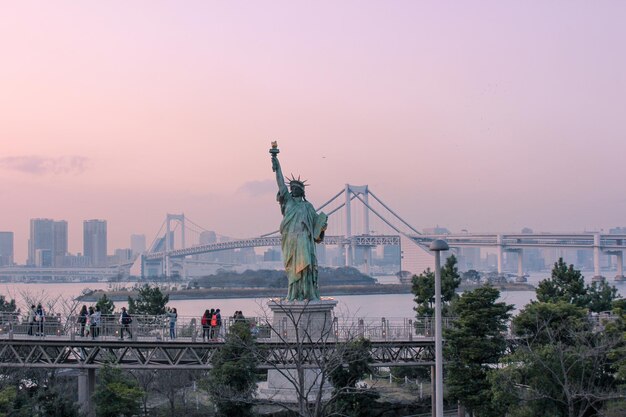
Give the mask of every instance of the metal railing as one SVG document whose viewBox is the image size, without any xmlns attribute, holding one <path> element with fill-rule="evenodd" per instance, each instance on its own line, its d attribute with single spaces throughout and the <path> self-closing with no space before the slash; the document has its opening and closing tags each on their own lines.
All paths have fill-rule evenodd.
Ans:
<svg viewBox="0 0 626 417">
<path fill-rule="evenodd" d="M 96 332 L 88 323 L 81 324 L 78 315 L 62 316 L 58 314 L 47 314 L 42 322 L 29 321 L 27 316 L 17 313 L 0 313 L 0 338 L 7 337 L 37 336 L 42 337 L 54 336 L 74 338 L 96 338 L 100 340 L 120 338 L 122 327 L 119 314 L 102 315 Z M 374 341 L 411 341 L 422 338 L 434 337 L 434 321 L 432 317 L 412 318 L 393 318 L 377 317 L 345 318 L 335 317 L 332 324 L 332 330 L 336 340 L 348 340 L 361 337 Z M 222 318 L 222 325 L 216 328 L 202 326 L 200 317 L 178 316 L 174 328 L 175 339 L 194 342 L 222 340 L 236 320 L 232 317 Z M 170 332 L 170 318 L 166 315 L 132 315 L 132 321 L 127 327 L 131 334 L 133 340 L 172 340 Z M 251 317 L 244 319 L 258 339 L 270 339 L 272 332 L 279 331 L 272 327 L 271 319 L 263 317 Z M 443 320 L 444 328 L 450 326 L 455 318 L 448 317 Z M 124 337 L 129 338 L 129 334 L 125 332 Z"/>
</svg>

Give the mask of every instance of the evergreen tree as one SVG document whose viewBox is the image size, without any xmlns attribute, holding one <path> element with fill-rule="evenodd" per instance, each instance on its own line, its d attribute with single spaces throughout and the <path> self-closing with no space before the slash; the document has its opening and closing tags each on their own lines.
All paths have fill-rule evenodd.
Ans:
<svg viewBox="0 0 626 417">
<path fill-rule="evenodd" d="M 166 306 L 169 300 L 169 295 L 164 295 L 158 286 L 153 287 L 146 284 L 139 289 L 137 299 L 133 299 L 132 297 L 128 296 L 128 311 L 130 314 L 151 315 L 161 315 L 166 313 Z"/>
<path fill-rule="evenodd" d="M 0 295 L 0 312 L 7 312 L 9 313 L 14 312 L 17 310 L 16 303 L 14 299 L 12 299 L 9 301 L 2 295 Z"/>
<path fill-rule="evenodd" d="M 556 303 L 562 301 L 576 305 L 580 307 L 586 307 L 588 304 L 588 299 L 587 290 L 584 283 L 584 278 L 579 270 L 574 269 L 573 264 L 568 267 L 563 258 L 559 258 L 558 262 L 555 263 L 551 273 L 551 277 L 540 282 L 536 290 L 537 300 L 541 302 L 552 303 Z"/>
<path fill-rule="evenodd" d="M 506 340 L 504 334 L 507 328 L 507 322 L 510 317 L 513 306 L 502 302 L 496 302 L 500 295 L 497 289 L 486 286 L 472 291 L 463 293 L 452 305 L 457 319 L 452 323 L 452 327 L 443 331 L 446 342 L 444 354 L 446 358 L 446 386 L 451 397 L 461 402 L 469 411 L 481 416 L 495 415 L 491 405 L 491 387 L 488 377 L 489 370 L 496 364 L 504 353 L 506 348 Z"/>
<path fill-rule="evenodd" d="M 588 297 L 588 307 L 590 311 L 595 312 L 610 311 L 613 306 L 613 301 L 618 298 L 618 290 L 613 286 L 604 281 L 594 282 L 589 286 L 587 287 Z"/>
<path fill-rule="evenodd" d="M 97 417 L 120 417 L 118 416 L 130 417 L 134 415 L 139 415 L 141 408 L 141 400 L 144 392 L 137 386 L 135 380 L 124 375 L 121 369 L 105 364 L 101 369 L 98 376 L 99 378 L 93 398 L 95 403 Z"/>
<path fill-rule="evenodd" d="M 231 326 L 226 336 L 224 345 L 216 352 L 212 359 L 213 368 L 209 372 L 205 387 L 209 395 L 216 406 L 218 417 L 240 417 L 253 416 L 252 404 L 253 396 L 256 390 L 256 377 L 255 373 L 257 362 L 255 353 L 256 343 L 251 333 L 248 323 L 236 323 Z"/>
<path fill-rule="evenodd" d="M 435 273 L 428 269 L 418 276 L 413 276 L 412 292 L 415 296 L 416 307 L 413 308 L 417 313 L 417 317 L 430 316 L 434 316 L 435 288 Z M 449 314 L 448 304 L 459 296 L 455 292 L 460 284 L 461 280 L 456 266 L 457 262 L 456 256 L 452 255 L 446 259 L 446 262 L 441 271 L 442 312 L 444 317 Z"/>
<path fill-rule="evenodd" d="M 108 315 L 113 314 L 115 307 L 114 302 L 110 299 L 108 298 L 106 294 L 103 294 L 98 300 L 95 305 L 100 307 L 101 314 L 106 315 Z"/>
</svg>

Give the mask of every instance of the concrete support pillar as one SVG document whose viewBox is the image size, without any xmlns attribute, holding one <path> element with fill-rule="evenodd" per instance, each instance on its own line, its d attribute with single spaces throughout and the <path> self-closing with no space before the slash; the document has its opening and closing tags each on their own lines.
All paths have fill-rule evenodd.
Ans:
<svg viewBox="0 0 626 417">
<path fill-rule="evenodd" d="M 601 275 L 600 262 L 601 247 L 600 245 L 601 241 L 599 233 L 595 233 L 594 236 L 593 252 L 594 258 L 594 276 L 592 277 L 592 281 L 603 281 L 604 277 Z"/>
<path fill-rule="evenodd" d="M 518 260 L 518 268 L 517 273 L 516 282 L 527 282 L 527 280 L 525 276 L 524 277 L 523 262 L 523 250 L 518 248 L 517 252 Z"/>
<path fill-rule="evenodd" d="M 497 271 L 499 275 L 503 275 L 503 252 L 502 235 L 497 235 Z"/>
<path fill-rule="evenodd" d="M 431 366 L 431 401 L 432 413 L 432 417 L 438 417 L 436 414 L 436 371 L 435 366 Z"/>
<path fill-rule="evenodd" d="M 617 273 L 615 279 L 617 281 L 622 281 L 626 280 L 623 274 L 623 251 L 616 251 L 615 256 L 616 254 Z"/>
<path fill-rule="evenodd" d="M 92 400 L 92 396 L 94 392 L 96 379 L 95 376 L 95 369 L 83 369 L 78 377 L 78 399 L 82 413 L 87 417 L 95 417 L 95 408 Z"/>
</svg>

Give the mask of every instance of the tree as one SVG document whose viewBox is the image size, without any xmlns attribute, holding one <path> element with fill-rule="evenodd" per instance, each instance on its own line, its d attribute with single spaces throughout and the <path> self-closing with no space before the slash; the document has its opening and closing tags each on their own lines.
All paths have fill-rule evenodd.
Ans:
<svg viewBox="0 0 626 417">
<path fill-rule="evenodd" d="M 412 292 L 415 296 L 415 301 L 417 305 L 414 309 L 417 313 L 418 318 L 425 316 L 434 316 L 435 288 L 435 273 L 428 269 L 418 276 L 413 276 Z M 458 297 L 456 291 L 460 284 L 460 276 L 456 267 L 457 261 L 456 256 L 452 255 L 446 259 L 446 262 L 441 271 L 442 312 L 444 316 L 449 313 L 448 306 L 451 301 Z"/>
<path fill-rule="evenodd" d="M 105 364 L 101 369 L 99 373 L 99 380 L 93 397 L 96 408 L 96 414 L 100 417 L 117 417 L 121 416 L 128 417 L 139 414 L 141 408 L 140 404 L 143 393 L 137 386 L 134 380 L 126 376 L 122 373 L 121 369 Z"/>
<path fill-rule="evenodd" d="M 584 278 L 579 270 L 574 269 L 573 264 L 568 267 L 563 258 L 559 258 L 558 262 L 555 263 L 551 273 L 551 277 L 540 282 L 536 290 L 537 300 L 541 302 L 554 303 L 562 301 L 576 305 L 580 307 L 585 307 L 588 303 L 588 297 L 584 282 Z"/>
<path fill-rule="evenodd" d="M 507 322 L 510 317 L 513 306 L 502 302 L 496 302 L 500 295 L 499 290 L 486 286 L 462 294 L 460 298 L 454 301 L 452 307 L 457 319 L 452 323 L 452 327 L 443 331 L 446 342 L 444 354 L 446 358 L 446 386 L 451 397 L 457 400 L 467 408 L 470 413 L 482 416 L 492 415 L 491 396 L 491 387 L 488 378 L 488 372 L 499 360 L 506 350 L 506 340 L 504 334 L 507 328 Z"/>
<path fill-rule="evenodd" d="M 0 312 L 9 313 L 15 312 L 17 310 L 16 303 L 14 299 L 12 299 L 9 301 L 2 295 L 0 295 Z"/>
<path fill-rule="evenodd" d="M 115 307 L 114 302 L 110 299 L 108 298 L 106 294 L 103 294 L 98 300 L 96 303 L 96 306 L 100 307 L 101 314 L 106 315 L 108 315 L 113 314 Z"/>
<path fill-rule="evenodd" d="M 598 313 L 604 311 L 609 311 L 612 309 L 613 301 L 617 299 L 618 295 L 618 290 L 613 286 L 604 281 L 592 282 L 591 285 L 587 287 L 588 297 L 588 306 L 590 311 Z"/>
<path fill-rule="evenodd" d="M 210 371 L 206 386 L 209 395 L 216 406 L 219 416 L 253 416 L 252 407 L 252 401 L 256 388 L 256 378 L 255 373 L 257 361 L 256 346 L 247 322 L 232 324 L 226 337 L 224 345 L 212 358 L 213 367 Z"/>
<path fill-rule="evenodd" d="M 345 348 L 341 350 L 341 355 L 334 357 L 336 364 L 331 369 L 329 376 L 330 381 L 333 386 L 333 391 L 335 398 L 335 403 L 332 408 L 336 414 L 344 416 L 364 417 L 369 416 L 373 404 L 379 396 L 377 392 L 370 389 L 364 389 L 356 385 L 366 375 L 372 371 L 370 365 L 371 359 L 370 350 L 371 342 L 363 338 L 359 338 L 346 343 Z"/>
<path fill-rule="evenodd" d="M 166 310 L 165 307 L 169 300 L 169 295 L 164 295 L 158 286 L 153 287 L 147 284 L 139 289 L 137 299 L 133 299 L 132 297 L 128 297 L 129 314 L 160 315 L 165 314 Z"/>
<path fill-rule="evenodd" d="M 615 360 L 610 357 L 623 340 L 621 332 L 611 332 L 596 328 L 588 319 L 585 309 L 561 300 L 553 303 L 534 302 L 528 305 L 513 321 L 513 330 L 520 344 L 514 352 L 503 360 L 500 369 L 493 373 L 494 400 L 503 406 L 502 415 L 508 412 L 510 416 L 542 415 L 576 417 L 595 415 L 610 401 L 622 395 L 617 388 Z"/>
</svg>

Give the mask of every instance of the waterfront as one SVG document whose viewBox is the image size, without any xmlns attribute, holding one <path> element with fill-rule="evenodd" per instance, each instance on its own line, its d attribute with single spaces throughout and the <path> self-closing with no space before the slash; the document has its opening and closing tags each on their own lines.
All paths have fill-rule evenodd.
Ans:
<svg viewBox="0 0 626 417">
<path fill-rule="evenodd" d="M 413 309 L 414 303 L 412 293 L 400 294 L 340 295 L 335 297 L 339 302 L 335 313 L 344 317 L 385 317 L 389 318 L 414 317 Z M 78 296 L 87 288 L 91 290 L 109 290 L 111 286 L 107 283 L 7 283 L 0 285 L 0 293 L 7 299 L 15 299 L 18 306 L 24 312 L 28 300 L 35 300 L 46 305 L 58 299 L 56 304 L 59 308 L 63 303 L 68 304 L 69 301 Z M 199 316 L 208 308 L 220 308 L 223 316 L 231 316 L 237 310 L 243 311 L 245 315 L 254 316 L 262 315 L 268 299 L 264 298 L 228 298 L 226 299 L 197 299 L 175 300 L 170 301 L 169 305 L 176 308 L 181 316 Z M 500 300 L 510 304 L 514 304 L 516 312 L 533 299 L 535 295 L 534 291 L 510 291 L 502 290 Z M 528 282 L 536 286 L 539 281 L 549 276 L 549 272 L 531 273 Z M 616 282 L 609 280 L 611 284 L 616 286 L 623 296 L 626 292 L 626 282 Z M 116 283 L 115 287 L 131 287 L 137 283 Z M 115 302 L 116 309 L 126 306 L 127 302 Z M 590 283 L 590 278 L 586 278 L 586 282 Z M 389 283 L 389 279 L 384 282 Z"/>
</svg>

